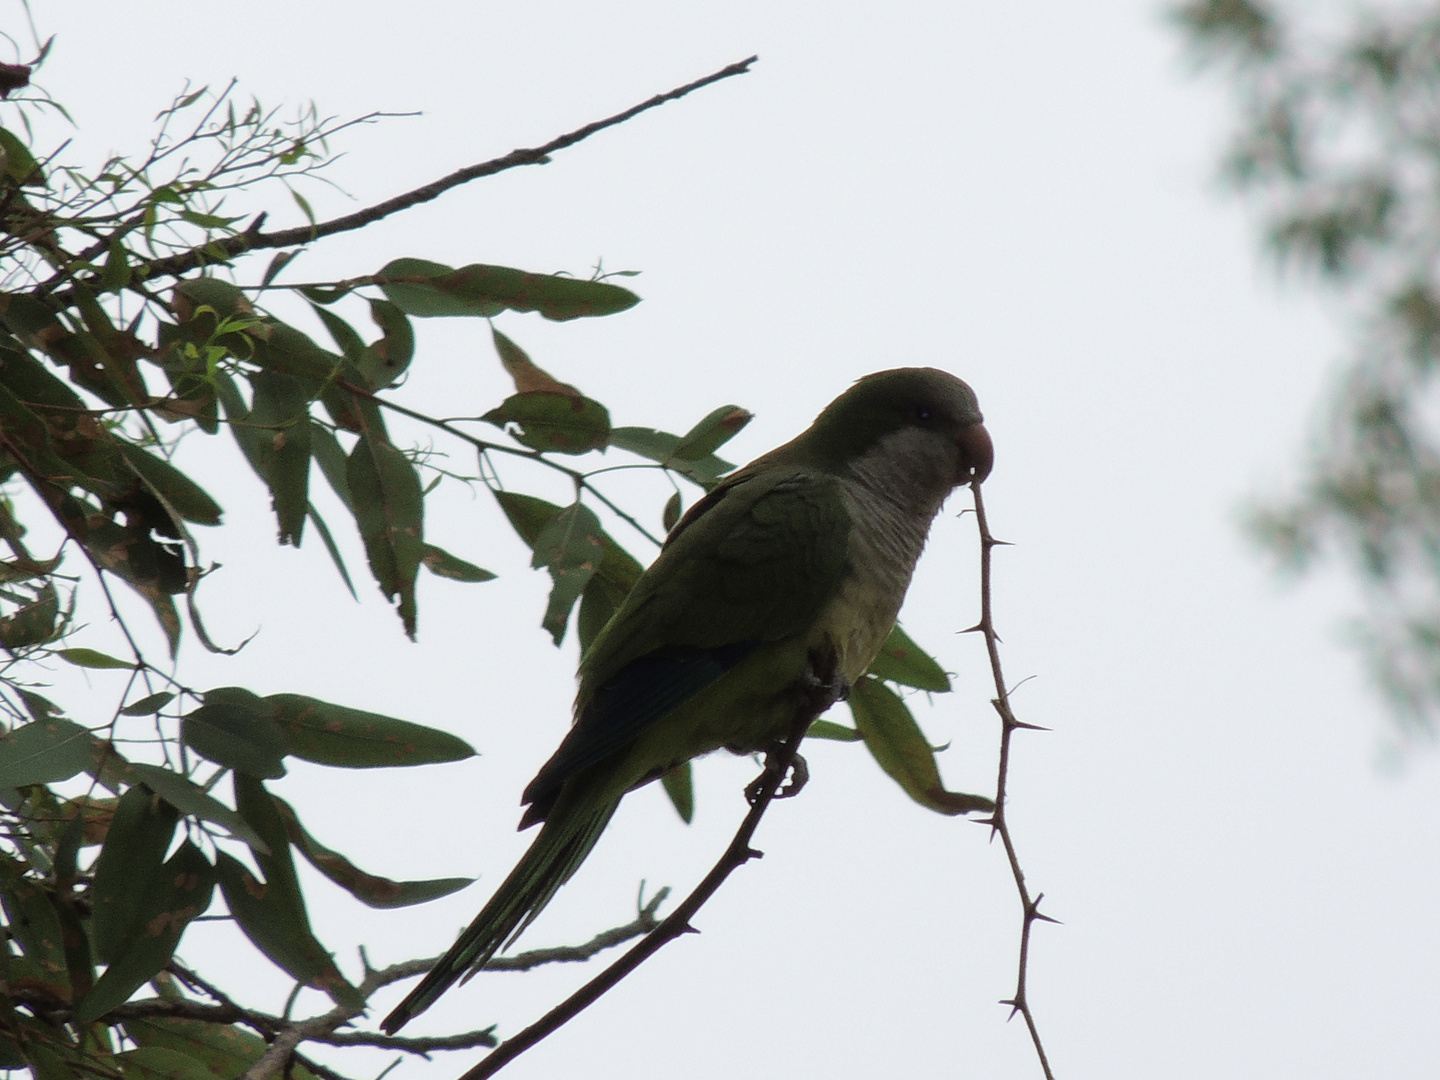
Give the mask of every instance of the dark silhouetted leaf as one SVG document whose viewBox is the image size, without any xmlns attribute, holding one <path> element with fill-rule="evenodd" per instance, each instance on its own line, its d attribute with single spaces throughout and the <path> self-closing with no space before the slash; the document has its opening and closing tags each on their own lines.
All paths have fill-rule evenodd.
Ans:
<svg viewBox="0 0 1440 1080">
<path fill-rule="evenodd" d="M 423 500 L 419 478 L 412 463 L 383 437 L 383 433 L 371 430 L 367 420 L 367 430 L 349 456 L 346 475 L 353 510 L 373 574 L 386 597 L 396 602 L 407 635 L 413 638 L 416 630 L 415 582 L 423 555 Z"/>
<path fill-rule="evenodd" d="M 413 905 L 453 893 L 471 884 L 474 879 L 454 878 L 399 882 L 369 874 L 359 869 L 344 856 L 320 844 L 304 829 L 291 806 L 278 796 L 271 796 L 285 823 L 289 840 L 312 865 L 329 879 L 369 906 L 376 908 L 393 908 Z"/>
<path fill-rule="evenodd" d="M 897 624 L 890 633 L 868 670 L 869 674 L 881 679 L 932 692 L 947 692 L 951 690 L 949 677 L 935 660 L 916 645 Z"/>
<path fill-rule="evenodd" d="M 33 599 L 0 620 L 0 645 L 13 652 L 49 642 L 59 636 L 62 624 L 62 616 L 58 592 L 51 583 L 47 581 L 35 591 Z"/>
<path fill-rule="evenodd" d="M 548 569 L 553 583 L 542 625 L 551 635 L 557 647 L 563 639 L 571 610 L 587 583 L 597 570 L 603 550 L 600 535 L 603 531 L 594 512 L 579 502 L 565 508 L 550 521 L 535 540 L 532 557 L 532 567 Z"/>
<path fill-rule="evenodd" d="M 215 1074 L 198 1060 L 176 1049 L 159 1045 L 153 1046 L 143 1046 L 114 1055 L 116 1063 L 128 1080 L 216 1080 Z"/>
<path fill-rule="evenodd" d="M 121 709 L 121 714 L 127 716 L 140 716 L 157 714 L 175 698 L 175 694 L 167 691 L 149 695 Z"/>
<path fill-rule="evenodd" d="M 285 735 L 275 722 L 273 707 L 257 695 L 238 687 L 223 687 L 206 692 L 202 706 L 182 718 L 180 730 L 181 741 L 211 761 L 257 777 L 277 778 L 286 774 L 283 759 L 289 749 Z"/>
<path fill-rule="evenodd" d="M 115 440 L 118 450 L 136 473 L 184 519 L 201 525 L 214 526 L 221 524 L 223 510 L 210 495 L 167 461 L 121 440 Z"/>
<path fill-rule="evenodd" d="M 733 464 L 713 454 L 694 460 L 677 457 L 676 452 L 682 443 L 681 437 L 670 433 L 642 427 L 619 427 L 611 429 L 609 441 L 611 445 L 656 462 L 688 478 L 707 489 L 715 484 L 721 476 L 735 468 Z"/>
<path fill-rule="evenodd" d="M 389 280 L 381 286 L 388 299 L 407 314 L 420 317 L 453 316 L 492 317 L 507 309 L 521 312 L 536 311 L 548 319 L 562 321 L 579 317 L 608 315 L 628 309 L 640 301 L 631 291 L 608 283 L 587 281 L 558 275 L 533 274 L 509 268 L 476 264 L 457 269 L 420 259 L 402 258 L 385 265 L 379 275 Z"/>
<path fill-rule="evenodd" d="M 358 601 L 358 597 L 342 555 L 327 524 L 312 503 L 307 514 L 326 550 L 352 597 Z"/>
<path fill-rule="evenodd" d="M 691 761 L 687 761 L 665 773 L 661 779 L 664 790 L 681 818 L 687 825 L 693 820 L 695 802 Z"/>
<path fill-rule="evenodd" d="M 10 986 L 28 984 L 65 1002 L 72 998 L 62 929 L 56 909 L 49 892 L 30 879 L 10 876 L 7 872 L 5 881 L 0 886 L 0 900 L 3 904 L 9 934 L 20 946 L 23 953 L 23 965 L 13 956 L 8 957 Z"/>
<path fill-rule="evenodd" d="M 668 533 L 679 522 L 683 509 L 683 503 L 678 489 L 670 497 L 663 508 L 662 517 L 662 523 L 664 530 Z"/>
<path fill-rule="evenodd" d="M 943 786 L 933 752 L 904 702 L 878 679 L 867 676 L 855 682 L 848 700 L 856 725 L 875 759 L 912 799 L 929 809 L 948 815 L 993 810 L 994 803 L 986 797 L 946 791 Z"/>
<path fill-rule="evenodd" d="M 263 370 L 250 376 L 255 396 L 247 421 L 256 432 L 255 441 L 261 475 L 269 486 L 278 523 L 280 543 L 299 546 L 309 505 L 308 488 L 311 425 L 308 412 L 309 398 L 299 380 L 289 375 Z"/>
<path fill-rule="evenodd" d="M 394 718 L 345 707 L 296 694 L 274 694 L 265 699 L 275 707 L 276 720 L 289 737 L 292 756 L 320 764 L 351 768 L 407 766 L 463 760 L 476 754 L 469 744 L 449 733 Z"/>
<path fill-rule="evenodd" d="M 261 1037 L 240 1027 L 177 1017 L 154 1016 L 141 1018 L 131 1017 L 124 1021 L 125 1031 L 139 1047 L 164 1048 L 178 1052 L 204 1065 L 210 1074 L 208 1080 L 236 1080 L 263 1055 L 269 1044 Z M 296 1061 L 287 1066 L 294 1080 L 317 1080 L 316 1075 Z"/>
<path fill-rule="evenodd" d="M 0 788 L 18 787 L 33 784 L 48 784 L 68 779 L 86 770 L 91 761 L 90 732 L 66 719 L 54 716 L 17 727 L 0 739 Z"/>
</svg>

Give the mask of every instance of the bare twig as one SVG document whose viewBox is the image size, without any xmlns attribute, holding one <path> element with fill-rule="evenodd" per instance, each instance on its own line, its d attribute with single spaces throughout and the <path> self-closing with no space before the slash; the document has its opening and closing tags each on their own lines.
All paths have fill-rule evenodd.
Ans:
<svg viewBox="0 0 1440 1080">
<path fill-rule="evenodd" d="M 136 270 L 141 277 L 172 276 L 249 251 L 305 244 L 326 236 L 359 229 L 398 212 L 432 200 L 452 188 L 517 167 L 547 163 L 551 154 L 573 145 L 601 131 L 623 123 L 644 112 L 683 97 L 710 84 L 747 72 L 759 57 L 751 56 L 689 83 L 653 97 L 619 113 L 585 125 L 537 147 L 514 150 L 508 154 L 461 169 L 425 185 L 353 213 L 316 224 L 269 232 L 250 231 L 211 241 L 201 247 L 143 264 Z"/>
<path fill-rule="evenodd" d="M 979 483 L 972 485 L 974 505 L 981 542 L 981 618 L 974 628 L 983 634 L 993 676 L 996 696 L 991 702 L 1002 721 L 1002 727 L 994 813 L 987 823 L 1002 841 L 1021 902 L 1023 914 L 1019 950 L 1017 984 L 1013 997 L 1002 1002 L 1024 1018 L 1046 1080 L 1055 1080 L 1028 1000 L 1027 979 L 1031 931 L 1036 921 L 1057 921 L 1039 912 L 1039 906 L 1044 894 L 1030 895 L 1007 821 L 1007 782 L 1012 734 L 1018 729 L 1034 729 L 1035 725 L 1025 724 L 1016 718 L 1009 704 L 1009 691 L 1004 679 L 998 647 L 999 639 L 994 626 L 991 598 L 991 554 L 994 548 L 1007 543 L 994 538 L 989 529 Z"/>
<path fill-rule="evenodd" d="M 786 742 L 767 753 L 766 770 L 751 788 L 751 807 L 721 858 L 701 882 L 664 922 L 613 964 L 534 1023 L 506 1041 L 459 1080 L 483 1080 L 550 1035 L 606 993 L 669 942 L 694 930 L 689 922 L 735 869 L 764 854 L 749 846 L 755 830 L 787 774 L 811 722 L 841 696 L 828 676 L 824 674 L 799 706 Z"/>
</svg>

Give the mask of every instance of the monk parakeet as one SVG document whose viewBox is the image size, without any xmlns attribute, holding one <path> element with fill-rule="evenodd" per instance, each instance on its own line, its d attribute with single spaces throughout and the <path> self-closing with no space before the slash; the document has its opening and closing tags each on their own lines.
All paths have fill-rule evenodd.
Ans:
<svg viewBox="0 0 1440 1080">
<path fill-rule="evenodd" d="M 816 654 L 848 685 L 867 669 L 894 624 L 933 519 L 952 488 L 989 474 L 993 449 L 972 389 L 945 371 L 905 367 L 866 376 L 829 405 L 804 433 L 725 478 L 675 525 L 661 552 L 581 659 L 572 730 L 524 791 L 521 828 L 544 823 L 532 846 L 455 944 L 381 1026 L 392 1033 L 430 1006 L 456 979 L 479 968 L 527 927 L 587 857 L 625 794 L 688 760 L 723 747 L 738 753 L 760 752 L 784 737 L 795 720 L 797 695 Z"/>
</svg>

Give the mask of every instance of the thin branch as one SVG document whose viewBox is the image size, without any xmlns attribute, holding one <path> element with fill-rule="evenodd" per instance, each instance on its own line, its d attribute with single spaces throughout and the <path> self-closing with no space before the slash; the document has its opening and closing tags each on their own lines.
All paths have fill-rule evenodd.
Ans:
<svg viewBox="0 0 1440 1080">
<path fill-rule="evenodd" d="M 994 813 L 987 823 L 1001 839 L 1021 902 L 1023 914 L 1019 950 L 1017 984 L 1013 998 L 1001 1002 L 1024 1018 L 1046 1080 L 1055 1080 L 1028 1000 L 1027 987 L 1029 951 L 1032 927 L 1036 921 L 1056 921 L 1040 913 L 1039 906 L 1044 894 L 1030 895 L 1006 818 L 1007 784 L 1012 736 L 1015 730 L 1035 726 L 1020 722 L 1011 710 L 1008 689 L 1003 675 L 992 611 L 992 550 L 1006 542 L 995 539 L 989 529 L 979 483 L 972 485 L 975 512 L 981 543 L 981 618 L 975 629 L 983 634 L 993 677 L 996 697 L 991 701 L 1002 722 L 1002 727 Z"/>
<path fill-rule="evenodd" d="M 775 746 L 767 755 L 765 771 L 748 791 L 752 805 L 727 849 L 705 878 L 663 923 L 617 961 L 530 1026 L 504 1042 L 486 1058 L 463 1075 L 459 1080 L 483 1080 L 553 1033 L 601 997 L 665 945 L 684 934 L 696 932 L 689 922 L 735 869 L 764 854 L 749 846 L 754 832 L 781 785 L 813 720 L 843 696 L 833 681 L 833 674 L 826 673 L 804 694 L 784 744 Z"/>
<path fill-rule="evenodd" d="M 325 236 L 363 228 L 388 216 L 432 200 L 454 187 L 517 167 L 545 164 L 553 153 L 569 147 L 601 131 L 623 123 L 644 112 L 683 97 L 696 90 L 730 77 L 746 73 L 759 57 L 752 56 L 692 82 L 653 97 L 612 116 L 588 124 L 537 147 L 513 150 L 509 154 L 461 169 L 435 181 L 356 212 L 321 223 L 271 232 L 248 232 L 210 242 L 192 250 L 139 265 L 136 270 L 141 277 L 175 276 L 219 260 L 217 254 L 227 258 L 250 251 L 306 244 Z"/>
</svg>

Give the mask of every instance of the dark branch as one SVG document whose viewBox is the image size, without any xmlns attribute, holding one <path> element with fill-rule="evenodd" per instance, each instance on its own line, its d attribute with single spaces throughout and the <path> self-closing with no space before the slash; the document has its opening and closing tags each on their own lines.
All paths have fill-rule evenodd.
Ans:
<svg viewBox="0 0 1440 1080">
<path fill-rule="evenodd" d="M 786 742 L 767 754 L 766 769 L 754 786 L 751 807 L 727 849 L 705 878 L 663 923 L 617 961 L 537 1021 L 500 1045 L 494 1052 L 462 1076 L 459 1080 L 484 1080 L 560 1028 L 620 982 L 670 941 L 694 930 L 689 921 L 712 896 L 735 869 L 764 854 L 749 846 L 755 831 L 795 759 L 800 744 L 814 719 L 842 696 L 831 672 L 822 672 L 799 706 Z"/>
<path fill-rule="evenodd" d="M 251 251 L 307 244 L 322 237 L 360 229 L 393 214 L 434 199 L 454 187 L 517 167 L 547 163 L 551 154 L 567 148 L 603 130 L 625 122 L 642 113 L 685 96 L 694 91 L 727 78 L 746 73 L 759 57 L 751 56 L 704 77 L 651 98 L 621 112 L 559 136 L 538 147 L 515 150 L 504 156 L 463 168 L 430 183 L 364 209 L 322 223 L 264 233 L 254 228 L 176 255 L 141 264 L 136 270 L 142 277 L 175 276 L 217 261 L 217 253 L 227 258 Z"/>
<path fill-rule="evenodd" d="M 1036 921 L 1055 921 L 1040 913 L 1039 904 L 1043 894 L 1031 898 L 1007 822 L 1007 780 L 1012 736 L 1016 729 L 1033 727 L 1018 721 L 1010 707 L 1008 688 L 1004 679 L 998 647 L 999 639 L 994 627 L 991 599 L 991 554 L 993 549 L 1006 543 L 994 538 L 989 529 L 979 483 L 972 486 L 978 530 L 981 541 L 981 618 L 976 628 L 983 633 L 994 682 L 996 697 L 991 701 L 1002 721 L 1002 728 L 994 812 L 988 823 L 1001 839 L 1022 905 L 1023 912 L 1018 963 L 1017 987 L 1013 997 L 1002 1002 L 1024 1018 L 1046 1080 L 1054 1079 L 1028 999 L 1027 984 L 1029 951 L 1032 927 Z"/>
</svg>

